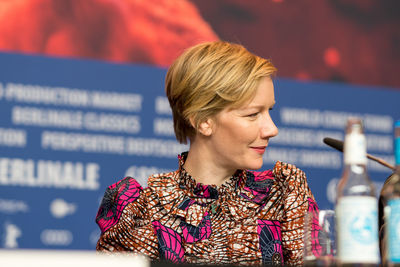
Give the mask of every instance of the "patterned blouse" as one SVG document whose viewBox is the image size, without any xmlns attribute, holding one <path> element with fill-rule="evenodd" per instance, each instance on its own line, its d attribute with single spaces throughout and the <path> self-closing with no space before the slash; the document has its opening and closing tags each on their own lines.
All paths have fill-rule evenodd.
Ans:
<svg viewBox="0 0 400 267">
<path fill-rule="evenodd" d="M 317 211 L 318 207 L 308 186 L 304 172 L 292 165 L 277 161 L 273 170 L 259 172 L 239 170 L 227 181 L 220 186 L 199 184 L 184 170 L 183 165 L 187 154 L 183 153 L 179 158 L 180 166 L 177 171 L 151 176 L 148 181 L 148 187 L 143 189 L 134 178 L 128 177 L 108 187 L 95 219 L 102 231 L 96 247 L 100 251 L 129 251 L 141 253 L 153 260 L 165 260 L 177 263 L 250 265 L 275 264 L 296 265 L 302 263 L 303 231 L 304 216 L 307 211 Z"/>
</svg>

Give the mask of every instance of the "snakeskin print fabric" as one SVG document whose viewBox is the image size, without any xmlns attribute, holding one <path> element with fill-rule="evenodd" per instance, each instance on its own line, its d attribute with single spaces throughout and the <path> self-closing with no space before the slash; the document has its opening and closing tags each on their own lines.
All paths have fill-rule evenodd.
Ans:
<svg viewBox="0 0 400 267">
<path fill-rule="evenodd" d="M 164 260 L 176 263 L 251 265 L 275 264 L 297 265 L 302 263 L 303 233 L 304 216 L 308 210 L 317 209 L 314 198 L 308 186 L 304 172 L 292 165 L 277 161 L 273 169 L 261 172 L 238 170 L 230 179 L 220 186 L 198 184 L 183 168 L 186 154 L 179 156 L 180 166 L 177 171 L 151 176 L 148 181 L 148 187 L 144 189 L 131 177 L 127 177 L 107 189 L 97 215 L 96 220 L 102 232 L 97 244 L 97 251 L 130 251 L 146 255 L 152 260 Z"/>
</svg>

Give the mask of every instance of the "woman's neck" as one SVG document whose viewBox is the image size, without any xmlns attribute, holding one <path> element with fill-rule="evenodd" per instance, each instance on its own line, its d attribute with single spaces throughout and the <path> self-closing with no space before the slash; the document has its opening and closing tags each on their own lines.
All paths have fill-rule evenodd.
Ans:
<svg viewBox="0 0 400 267">
<path fill-rule="evenodd" d="M 189 152 L 186 160 L 184 166 L 185 170 L 199 183 L 210 185 L 211 184 L 219 186 L 229 179 L 235 172 L 236 170 L 223 167 L 218 164 L 218 160 L 213 158 L 213 156 L 204 146 L 194 145 L 191 144 Z"/>
</svg>

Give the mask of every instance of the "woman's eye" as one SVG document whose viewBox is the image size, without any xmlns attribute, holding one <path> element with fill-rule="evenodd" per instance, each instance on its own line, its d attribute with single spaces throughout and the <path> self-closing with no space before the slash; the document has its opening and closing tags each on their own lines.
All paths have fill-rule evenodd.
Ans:
<svg viewBox="0 0 400 267">
<path fill-rule="evenodd" d="M 250 117 L 255 117 L 259 114 L 258 113 L 257 111 L 256 113 L 253 113 L 246 116 Z"/>
</svg>

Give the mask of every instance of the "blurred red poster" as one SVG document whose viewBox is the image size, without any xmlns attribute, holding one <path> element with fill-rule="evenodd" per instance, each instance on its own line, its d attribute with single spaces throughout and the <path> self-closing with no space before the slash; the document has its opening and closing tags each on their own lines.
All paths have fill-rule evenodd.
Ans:
<svg viewBox="0 0 400 267">
<path fill-rule="evenodd" d="M 185 0 L 176 1 L 164 0 L 148 0 L 144 1 L 134 0 L 86 0 L 82 1 L 70 0 L 0 0 L 0 50 L 27 53 L 36 53 L 57 56 L 66 56 L 99 59 L 120 62 L 131 62 L 167 66 L 186 48 L 199 42 L 217 40 L 217 36 L 208 24 L 202 18 L 193 4 Z"/>
</svg>

